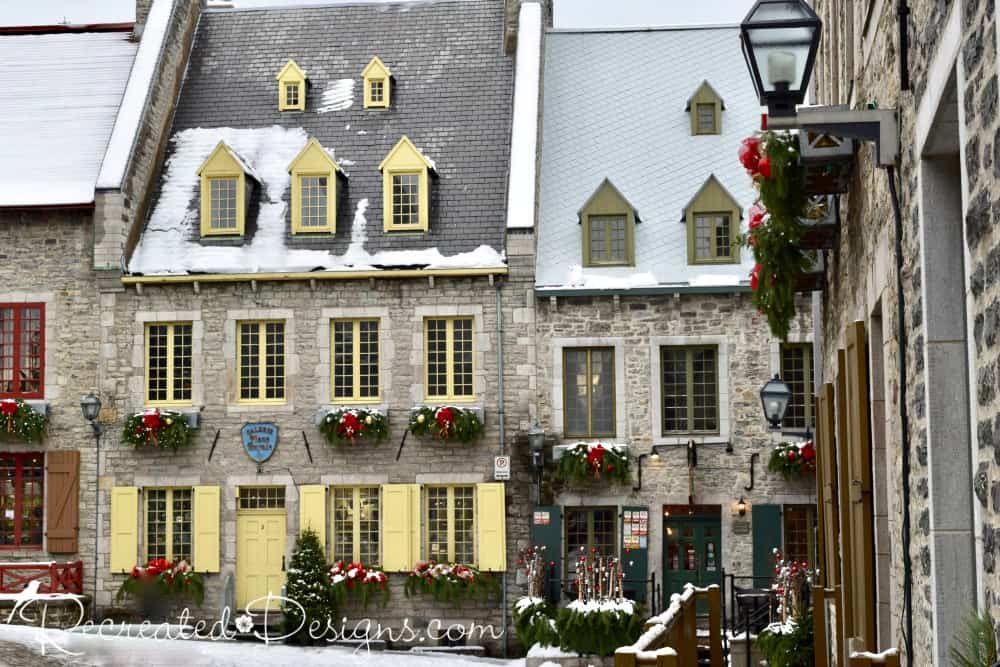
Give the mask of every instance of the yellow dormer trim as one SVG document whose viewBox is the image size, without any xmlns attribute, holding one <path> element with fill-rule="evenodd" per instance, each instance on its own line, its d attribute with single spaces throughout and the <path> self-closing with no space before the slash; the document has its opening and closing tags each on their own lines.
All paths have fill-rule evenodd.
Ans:
<svg viewBox="0 0 1000 667">
<path fill-rule="evenodd" d="M 685 208 L 683 220 L 687 224 L 688 244 L 688 264 L 736 264 L 741 262 L 740 241 L 742 206 L 719 181 L 713 174 L 705 182 Z M 699 234 L 702 238 L 699 252 Z"/>
<path fill-rule="evenodd" d="M 725 108 L 723 100 L 706 79 L 688 100 L 686 109 L 689 113 L 691 130 L 691 135 L 717 135 L 722 133 L 722 112 Z"/>
<path fill-rule="evenodd" d="M 334 234 L 336 230 L 337 192 L 337 176 L 341 171 L 332 156 L 312 137 L 288 167 L 292 185 L 291 192 L 292 234 L 328 233 Z M 303 189 L 313 189 L 317 187 L 317 179 L 325 179 L 325 200 L 326 206 L 325 217 L 325 224 L 319 224 L 308 215 L 303 215 Z"/>
<path fill-rule="evenodd" d="M 279 111 L 289 111 L 293 110 L 304 111 L 306 99 L 306 73 L 293 60 L 289 60 L 275 77 L 278 81 L 278 105 Z"/>
<path fill-rule="evenodd" d="M 220 141 L 197 171 L 201 181 L 200 227 L 202 236 L 243 236 L 245 227 L 246 199 L 246 173 L 244 164 L 223 141 Z M 217 197 L 216 207 L 213 207 L 213 188 Z"/>
<path fill-rule="evenodd" d="M 429 210 L 428 174 L 435 164 L 424 156 L 407 137 L 403 136 L 378 167 L 383 172 L 383 211 L 384 231 L 428 231 Z M 414 198 L 414 186 L 417 191 Z"/>
<path fill-rule="evenodd" d="M 385 64 L 375 55 L 361 73 L 364 80 L 364 108 L 389 108 L 391 99 L 391 80 L 392 74 Z"/>
</svg>

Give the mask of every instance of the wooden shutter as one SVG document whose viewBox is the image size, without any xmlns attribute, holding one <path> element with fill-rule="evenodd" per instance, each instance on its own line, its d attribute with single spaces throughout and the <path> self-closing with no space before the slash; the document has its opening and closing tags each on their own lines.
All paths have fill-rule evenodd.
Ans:
<svg viewBox="0 0 1000 667">
<path fill-rule="evenodd" d="M 138 545 L 138 502 L 139 496 L 137 487 L 113 487 L 111 501 L 111 536 L 109 564 L 110 573 L 130 572 L 137 563 Z"/>
<path fill-rule="evenodd" d="M 646 516 L 649 517 L 648 506 L 623 506 L 621 525 L 619 532 L 621 541 L 620 550 L 622 557 L 621 561 L 624 578 L 623 586 L 626 591 L 633 593 L 627 596 L 641 602 L 646 603 L 647 595 L 648 563 L 648 535 L 646 547 L 630 547 L 628 551 L 624 542 L 625 522 L 626 513 L 633 513 L 633 519 L 639 512 L 646 512 Z M 554 560 L 551 556 L 548 560 Z"/>
<path fill-rule="evenodd" d="M 774 578 L 774 569 L 775 563 L 772 549 L 782 549 L 782 520 L 781 509 L 780 505 L 754 504 L 751 508 L 753 555 L 753 586 L 759 588 L 766 588 L 770 586 Z"/>
<path fill-rule="evenodd" d="M 326 533 L 325 529 L 326 519 L 326 487 L 322 485 L 304 485 L 299 488 L 300 518 L 300 531 L 310 528 L 316 532 L 322 549 L 326 554 Z"/>
<path fill-rule="evenodd" d="M 386 484 L 381 486 L 382 547 L 382 562 L 384 570 L 395 572 L 410 571 L 419 558 L 420 486 L 413 484 Z"/>
<path fill-rule="evenodd" d="M 561 510 L 560 506 L 534 506 L 531 524 L 531 544 L 534 548 L 545 546 L 545 559 L 554 564 L 550 569 L 546 590 L 546 597 L 552 602 L 558 602 L 561 594 L 559 580 L 561 576 L 562 560 L 562 543 Z"/>
<path fill-rule="evenodd" d="M 849 522 L 849 514 L 850 500 L 849 495 L 850 481 L 848 457 L 846 379 L 846 352 L 838 349 L 838 371 L 836 381 L 836 438 L 838 443 L 837 452 L 837 487 L 839 527 L 840 597 L 838 607 L 843 613 L 838 614 L 837 621 L 840 632 L 838 653 L 846 644 L 846 639 L 853 635 L 853 617 L 849 611 L 853 606 L 853 588 L 849 583 L 852 579 L 851 561 L 849 557 L 851 550 L 851 534 Z"/>
<path fill-rule="evenodd" d="M 199 572 L 220 572 L 220 488 L 216 486 L 195 486 L 193 492 L 194 497 L 193 554 L 193 568 Z"/>
<path fill-rule="evenodd" d="M 849 520 L 851 529 L 851 561 L 853 596 L 853 638 L 862 638 L 868 650 L 875 650 L 874 546 L 873 523 L 869 393 L 865 324 L 859 321 L 849 326 L 847 332 L 847 415 L 850 486 Z"/>
<path fill-rule="evenodd" d="M 476 511 L 478 566 L 483 571 L 502 572 L 506 570 L 506 551 L 505 484 L 492 482 L 476 484 Z"/>
<path fill-rule="evenodd" d="M 821 543 L 820 556 L 821 582 L 827 587 L 837 586 L 839 582 L 840 568 L 840 560 L 838 551 L 839 537 L 839 526 L 836 465 L 837 447 L 835 436 L 834 390 L 832 383 L 827 383 L 822 386 L 818 401 L 817 464 L 817 473 L 818 495 L 820 499 L 820 537 Z"/>
<path fill-rule="evenodd" d="M 46 454 L 46 548 L 49 553 L 76 553 L 78 549 L 79 519 L 79 468 L 80 456 L 79 451 L 51 451 Z"/>
</svg>

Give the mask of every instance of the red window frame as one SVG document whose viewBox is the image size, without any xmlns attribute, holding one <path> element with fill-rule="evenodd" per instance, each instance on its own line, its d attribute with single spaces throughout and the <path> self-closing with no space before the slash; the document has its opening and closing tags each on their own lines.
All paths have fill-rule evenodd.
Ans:
<svg viewBox="0 0 1000 667">
<path fill-rule="evenodd" d="M 4 320 L 0 318 L 0 398 L 40 399 L 44 397 L 45 375 L 45 303 L 0 303 L 0 311 L 13 310 L 12 340 L 6 344 L 4 340 L 5 335 Z M 39 374 L 37 391 L 24 391 L 19 379 L 22 371 L 22 349 L 24 335 L 23 324 L 28 310 L 38 310 L 38 340 L 37 355 L 31 355 L 32 359 L 37 358 Z M 15 385 L 9 389 L 4 384 L 5 378 L 9 378 Z"/>
<path fill-rule="evenodd" d="M 38 452 L 19 453 L 1 452 L 0 461 L 12 461 L 14 474 L 12 479 L 13 489 L 13 507 L 9 506 L 5 500 L 9 497 L 8 480 L 11 478 L 0 475 L 0 526 L 4 526 L 8 520 L 6 512 L 13 510 L 13 543 L 0 542 L 0 550 L 21 549 L 41 550 L 43 546 L 44 536 L 36 543 L 24 544 L 23 518 L 25 495 L 24 470 L 25 462 L 35 458 L 40 461 L 37 469 L 40 473 L 37 494 L 31 495 L 40 499 L 38 506 L 44 516 L 45 500 L 44 492 L 45 480 L 44 453 Z M 43 516 L 38 517 L 40 532 L 43 522 Z"/>
</svg>

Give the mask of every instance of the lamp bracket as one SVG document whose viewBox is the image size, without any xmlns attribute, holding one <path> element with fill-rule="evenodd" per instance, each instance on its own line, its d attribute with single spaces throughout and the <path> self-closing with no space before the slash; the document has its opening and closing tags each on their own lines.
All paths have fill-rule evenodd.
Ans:
<svg viewBox="0 0 1000 667">
<path fill-rule="evenodd" d="M 799 129 L 870 141 L 876 144 L 878 164 L 883 167 L 894 166 L 899 154 L 899 138 L 897 113 L 895 109 L 852 110 L 837 106 L 806 106 L 798 108 L 795 114 L 786 116 L 769 116 L 767 121 L 768 129 L 782 130 Z"/>
</svg>

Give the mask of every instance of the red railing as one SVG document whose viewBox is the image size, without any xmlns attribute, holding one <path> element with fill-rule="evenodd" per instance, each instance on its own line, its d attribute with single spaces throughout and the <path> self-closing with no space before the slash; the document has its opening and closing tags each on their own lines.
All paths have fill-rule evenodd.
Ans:
<svg viewBox="0 0 1000 667">
<path fill-rule="evenodd" d="M 34 580 L 40 580 L 39 593 L 68 593 L 83 594 L 83 562 L 78 560 L 72 563 L 58 563 L 54 562 L 44 563 L 0 563 L 0 593 L 12 594 L 21 592 Z"/>
</svg>

